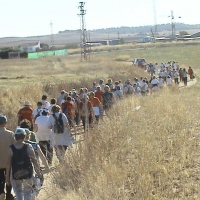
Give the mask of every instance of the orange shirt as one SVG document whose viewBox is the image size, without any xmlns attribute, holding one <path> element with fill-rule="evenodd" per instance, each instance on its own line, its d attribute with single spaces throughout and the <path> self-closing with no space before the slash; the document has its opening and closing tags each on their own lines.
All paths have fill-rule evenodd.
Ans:
<svg viewBox="0 0 200 200">
<path fill-rule="evenodd" d="M 93 107 L 97 107 L 101 104 L 100 100 L 96 97 L 92 97 L 94 98 L 90 98 L 90 100 L 92 104 Z"/>
<path fill-rule="evenodd" d="M 25 106 L 25 107 L 21 109 L 18 111 L 18 116 L 19 114 L 20 118 L 21 121 L 25 119 L 29 120 L 31 124 L 33 124 L 33 120 L 32 115 L 33 109 L 29 107 Z"/>
<path fill-rule="evenodd" d="M 101 103 L 103 101 L 102 96 L 102 95 L 104 92 L 100 90 L 100 91 L 95 92 L 95 97 L 97 97 Z"/>
<path fill-rule="evenodd" d="M 62 106 L 62 110 L 67 109 L 68 118 L 69 116 L 70 118 L 74 116 L 75 116 L 75 109 L 76 111 L 75 106 L 72 102 L 67 101 L 63 103 L 62 102 L 61 108 Z"/>
</svg>

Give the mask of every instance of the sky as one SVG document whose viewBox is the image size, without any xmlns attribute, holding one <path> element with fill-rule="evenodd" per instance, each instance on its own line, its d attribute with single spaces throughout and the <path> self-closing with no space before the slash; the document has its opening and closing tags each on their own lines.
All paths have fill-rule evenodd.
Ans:
<svg viewBox="0 0 200 200">
<path fill-rule="evenodd" d="M 154 23 L 153 1 L 155 2 L 157 24 L 161 24 L 170 23 L 170 18 L 168 17 L 173 9 L 174 12 L 175 22 L 193 24 L 200 24 L 200 14 L 199 10 L 200 4 L 200 0 L 185 0 L 183 1 L 179 0 L 86 0 L 85 6 L 86 12 L 86 28 L 89 30 L 104 28 L 126 26 L 132 27 L 134 26 L 153 25 Z M 78 15 L 79 11 L 78 6 L 80 1 L 72 0 L 0 0 L 0 37 L 29 36 L 48 35 L 51 33 L 50 22 L 53 22 L 53 33 L 57 33 L 64 30 L 76 30 L 80 28 L 80 19 Z"/>
</svg>

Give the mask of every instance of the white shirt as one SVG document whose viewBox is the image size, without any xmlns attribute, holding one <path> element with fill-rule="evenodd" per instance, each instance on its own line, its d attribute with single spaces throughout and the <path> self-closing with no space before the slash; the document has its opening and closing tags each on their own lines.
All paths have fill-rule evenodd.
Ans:
<svg viewBox="0 0 200 200">
<path fill-rule="evenodd" d="M 32 114 L 34 117 L 35 119 L 36 115 L 40 114 L 38 115 L 42 115 L 41 114 L 42 109 L 39 109 L 37 108 L 33 110 Z"/>
<path fill-rule="evenodd" d="M 152 85 L 156 84 L 160 84 L 159 83 L 158 79 L 153 79 L 151 82 Z"/>
<path fill-rule="evenodd" d="M 120 83 L 118 85 L 122 91 L 123 88 L 123 85 L 124 84 Z"/>
<path fill-rule="evenodd" d="M 42 108 L 44 108 L 48 109 L 50 105 L 50 103 L 48 101 L 44 100 L 42 100 Z"/>
<path fill-rule="evenodd" d="M 171 85 L 172 83 L 172 79 L 170 78 L 166 78 L 167 85 Z"/>
<path fill-rule="evenodd" d="M 42 141 L 49 141 L 50 139 L 51 134 L 51 130 L 48 128 L 49 116 L 42 116 L 44 115 L 37 117 L 35 123 L 36 125 L 37 123 L 38 131 L 35 133 L 36 139 L 37 142 Z"/>
<path fill-rule="evenodd" d="M 163 78 L 160 78 L 159 81 L 159 86 L 158 84 L 159 87 L 163 87 L 164 82 Z"/>
<path fill-rule="evenodd" d="M 68 122 L 68 120 L 65 114 L 63 112 L 62 114 L 62 118 L 64 126 L 64 133 L 59 134 L 55 133 L 54 134 L 53 128 L 55 121 L 55 119 L 53 115 L 50 115 L 48 123 L 49 128 L 50 127 L 52 127 L 52 136 L 51 141 L 53 148 L 55 145 L 59 145 L 72 146 L 72 143 L 69 131 L 67 129 L 66 125 Z M 56 117 L 59 118 L 60 112 L 59 113 L 55 113 Z"/>
</svg>

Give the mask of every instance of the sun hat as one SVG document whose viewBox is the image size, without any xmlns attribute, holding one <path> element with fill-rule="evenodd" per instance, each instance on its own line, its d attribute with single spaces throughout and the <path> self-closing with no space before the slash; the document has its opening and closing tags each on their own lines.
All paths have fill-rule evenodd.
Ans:
<svg viewBox="0 0 200 200">
<path fill-rule="evenodd" d="M 31 106 L 31 103 L 29 101 L 25 101 L 24 104 L 24 106 Z"/>
<path fill-rule="evenodd" d="M 6 123 L 7 121 L 7 117 L 4 115 L 0 115 L 0 123 Z"/>
<path fill-rule="evenodd" d="M 15 135 L 19 135 L 22 134 L 26 135 L 25 129 L 21 128 L 16 128 L 15 133 Z"/>
</svg>

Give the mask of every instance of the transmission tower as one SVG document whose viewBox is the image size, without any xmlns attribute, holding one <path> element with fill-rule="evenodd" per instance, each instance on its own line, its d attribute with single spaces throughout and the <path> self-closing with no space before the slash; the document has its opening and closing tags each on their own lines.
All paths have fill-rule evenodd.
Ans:
<svg viewBox="0 0 200 200">
<path fill-rule="evenodd" d="M 154 20 L 154 29 L 155 27 L 154 31 L 154 35 L 157 35 L 158 34 L 157 25 L 157 20 L 156 7 L 155 0 L 153 0 L 153 6 Z"/>
<path fill-rule="evenodd" d="M 87 35 L 86 24 L 85 20 L 86 10 L 84 8 L 85 2 L 79 2 L 79 7 L 78 7 L 80 11 L 80 13 L 78 14 L 80 17 L 80 28 L 81 32 L 80 36 L 81 42 L 80 40 L 81 52 L 81 60 L 87 61 L 89 57 L 89 46 L 87 42 Z"/>
<path fill-rule="evenodd" d="M 51 36 L 51 47 L 53 50 L 54 46 L 54 42 L 53 29 L 53 24 L 54 23 L 50 22 Z"/>
<path fill-rule="evenodd" d="M 171 11 L 171 15 L 169 16 L 171 19 L 171 24 L 172 32 L 172 36 L 175 36 L 175 23 L 174 14 L 172 10 Z"/>
</svg>

